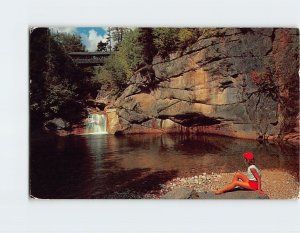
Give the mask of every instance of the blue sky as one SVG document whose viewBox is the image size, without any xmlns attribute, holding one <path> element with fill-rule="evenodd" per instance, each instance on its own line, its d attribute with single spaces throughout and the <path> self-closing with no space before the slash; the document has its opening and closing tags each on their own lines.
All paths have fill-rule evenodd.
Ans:
<svg viewBox="0 0 300 233">
<path fill-rule="evenodd" d="M 105 42 L 106 40 L 107 35 L 106 28 L 104 27 L 52 27 L 51 29 L 55 32 L 61 32 L 65 33 L 76 34 L 80 36 L 81 38 L 82 43 L 85 45 L 87 50 L 92 52 L 97 50 L 97 44 L 101 41 Z"/>
</svg>

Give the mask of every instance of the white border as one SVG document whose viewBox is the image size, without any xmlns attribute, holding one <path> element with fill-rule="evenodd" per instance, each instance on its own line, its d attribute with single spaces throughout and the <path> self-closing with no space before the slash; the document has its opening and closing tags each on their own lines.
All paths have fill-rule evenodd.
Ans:
<svg viewBox="0 0 300 233">
<path fill-rule="evenodd" d="M 19 1 L 9 1 L 1 2 L 1 56 L 0 114 L 1 130 L 0 141 L 1 145 L 0 158 L 0 232 L 137 232 L 273 232 L 300 232 L 300 201 L 152 201 L 143 200 L 139 201 L 77 200 L 30 200 L 28 196 L 28 32 L 28 26 L 174 26 L 230 26 L 234 27 L 245 26 L 262 26 L 266 27 L 277 26 L 299 27 L 300 19 L 300 1 L 229 0 L 225 1 L 215 0 L 208 1 L 190 0 L 173 1 L 169 0 L 150 0 L 146 1 L 136 0 L 119 1 L 113 0 L 73 0 L 63 1 L 59 0 L 47 1 L 41 0 Z"/>
</svg>

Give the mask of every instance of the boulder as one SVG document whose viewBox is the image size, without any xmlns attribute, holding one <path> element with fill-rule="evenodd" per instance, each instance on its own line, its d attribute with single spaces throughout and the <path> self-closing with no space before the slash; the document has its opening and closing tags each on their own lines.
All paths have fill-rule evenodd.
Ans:
<svg viewBox="0 0 300 233">
<path fill-rule="evenodd" d="M 107 132 L 110 134 L 115 134 L 119 129 L 120 128 L 118 115 L 116 113 L 116 109 L 108 109 L 105 111 L 107 118 Z"/>
<path fill-rule="evenodd" d="M 162 196 L 161 199 L 197 199 L 198 197 L 198 196 L 197 192 L 192 189 L 186 188 L 180 187 L 182 188 L 176 188 Z"/>
<path fill-rule="evenodd" d="M 240 190 L 236 190 L 236 191 L 227 192 L 223 194 L 215 195 L 214 193 L 210 192 L 200 192 L 198 193 L 199 197 L 199 199 L 268 199 L 270 198 L 266 195 L 263 195 L 258 193 L 255 191 Z"/>
<path fill-rule="evenodd" d="M 69 123 L 68 123 L 61 118 L 55 118 L 53 119 L 48 121 L 44 124 L 46 129 L 51 130 L 59 130 L 66 129 L 69 125 Z"/>
</svg>

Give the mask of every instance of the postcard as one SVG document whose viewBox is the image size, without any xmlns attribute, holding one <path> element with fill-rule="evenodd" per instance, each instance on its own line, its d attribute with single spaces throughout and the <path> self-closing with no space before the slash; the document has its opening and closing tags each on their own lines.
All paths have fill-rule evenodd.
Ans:
<svg viewBox="0 0 300 233">
<path fill-rule="evenodd" d="M 30 27 L 29 32 L 29 57 L 30 167 L 30 197 L 41 199 L 276 199 L 298 199 L 299 192 L 299 28 L 179 28 L 89 27 Z"/>
</svg>

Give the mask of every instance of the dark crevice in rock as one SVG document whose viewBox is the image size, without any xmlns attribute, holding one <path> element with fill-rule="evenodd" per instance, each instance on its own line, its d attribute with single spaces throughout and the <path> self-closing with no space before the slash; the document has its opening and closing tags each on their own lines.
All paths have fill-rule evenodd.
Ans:
<svg viewBox="0 0 300 233">
<path fill-rule="evenodd" d="M 243 55 L 239 56 L 227 56 L 219 57 L 221 56 L 210 58 L 209 60 L 205 60 L 205 62 L 201 61 L 197 62 L 197 65 L 200 67 L 206 66 L 206 65 L 214 62 L 218 62 L 222 60 L 234 58 L 240 58 L 244 59 L 251 58 L 262 58 L 262 56 L 250 56 Z"/>
<path fill-rule="evenodd" d="M 150 118 L 147 118 L 139 120 L 136 119 L 129 121 L 131 124 L 141 124 L 148 121 Z"/>
<path fill-rule="evenodd" d="M 192 88 L 186 87 L 181 88 L 169 87 L 159 86 L 160 89 L 167 89 L 176 90 L 180 90 L 191 91 L 192 93 L 193 89 Z"/>
<path fill-rule="evenodd" d="M 158 113 L 163 111 L 172 106 L 182 101 L 183 100 L 179 100 L 176 102 L 171 104 L 166 107 L 163 108 L 158 111 Z M 171 98 L 171 100 L 172 100 L 172 99 Z"/>
<path fill-rule="evenodd" d="M 240 41 L 240 39 L 234 39 L 232 40 L 224 41 L 216 43 L 213 43 L 209 45 L 194 49 L 187 51 L 177 57 L 176 57 L 172 59 L 164 60 L 159 62 L 153 63 L 153 66 L 174 61 L 178 59 L 181 59 L 185 57 L 186 56 L 191 55 L 200 51 L 208 48 L 214 46 L 224 43 L 228 43 L 233 42 Z M 201 39 L 202 41 L 204 40 L 213 39 L 222 38 L 222 36 L 215 36 L 213 37 L 209 37 Z M 228 37 L 233 35 L 237 35 L 242 33 L 237 33 L 235 34 L 229 35 L 225 35 Z"/>
<path fill-rule="evenodd" d="M 163 80 L 160 81 L 169 81 L 169 79 L 175 78 L 181 76 L 186 73 L 193 71 L 195 71 L 198 69 L 196 68 L 190 68 L 192 69 L 188 69 L 176 74 L 172 75 L 171 75 L 167 77 Z"/>
<path fill-rule="evenodd" d="M 274 122 L 269 123 L 274 126 L 278 125 L 278 121 Z"/>
<path fill-rule="evenodd" d="M 275 30 L 274 28 L 270 37 L 272 42 L 272 43 L 269 50 L 265 53 L 265 56 L 268 56 L 273 50 L 273 43 L 275 39 Z"/>
<path fill-rule="evenodd" d="M 239 74 L 240 73 L 237 73 L 230 76 L 233 78 L 237 78 Z"/>
<path fill-rule="evenodd" d="M 275 40 L 275 33 L 276 29 L 273 29 L 271 36 L 272 44 Z"/>
<path fill-rule="evenodd" d="M 202 50 L 218 45 L 226 43 L 227 44 L 233 42 L 240 41 L 240 39 L 234 39 L 232 40 L 224 41 L 213 43 L 209 45 L 201 47 L 194 49 L 192 49 L 183 53 L 183 56 L 189 55 L 193 55 L 193 53 L 196 53 Z M 178 57 L 173 59 L 171 60 L 175 60 L 180 58 L 182 57 Z M 209 37 L 207 40 L 210 39 Z"/>
<path fill-rule="evenodd" d="M 184 113 L 186 114 L 181 114 L 169 117 L 169 119 L 186 127 L 199 126 L 205 126 L 219 124 L 221 123 L 221 121 L 216 119 L 217 118 L 211 118 L 204 115 L 200 113 Z"/>
<path fill-rule="evenodd" d="M 255 109 L 257 112 L 258 108 L 257 110 L 259 103 L 260 105 L 261 95 L 259 94 L 257 95 L 258 99 L 255 105 Z M 257 93 L 259 93 L 258 91 Z M 253 92 L 252 94 L 254 94 Z M 250 100 L 250 97 L 249 98 Z"/>
<path fill-rule="evenodd" d="M 215 35 L 207 37 L 203 37 L 201 38 L 200 36 L 199 40 L 212 39 L 220 38 L 229 37 L 236 35 L 240 35 L 244 33 L 239 32 L 238 33 L 226 34 Z"/>
<path fill-rule="evenodd" d="M 246 99 L 236 102 L 224 104 L 214 104 L 208 103 L 204 101 L 200 101 L 193 99 L 189 100 L 181 99 L 176 97 L 172 97 L 171 100 L 179 100 L 179 101 L 168 106 L 163 109 L 158 111 L 159 112 L 160 112 L 172 106 L 173 105 L 177 104 L 181 102 L 186 102 L 190 104 L 201 104 L 211 106 L 227 106 L 243 103 L 247 101 L 247 99 Z M 169 98 L 164 98 L 167 99 L 171 99 Z"/>
<path fill-rule="evenodd" d="M 223 90 L 229 87 L 233 87 L 233 84 L 232 86 L 233 82 L 229 80 L 227 81 L 220 82 L 220 86 L 218 87 L 222 90 Z"/>
<path fill-rule="evenodd" d="M 207 65 L 207 64 L 215 62 L 228 58 L 229 57 L 220 57 L 216 56 L 216 57 L 209 58 L 208 60 L 201 64 L 201 61 L 200 63 L 202 66 Z M 199 64 L 198 62 L 197 64 Z"/>
<path fill-rule="evenodd" d="M 139 94 L 144 93 L 142 92 L 144 91 L 140 90 L 138 91 L 137 91 L 125 96 L 123 96 L 124 100 L 126 98 L 131 98 L 131 97 L 136 95 Z"/>
<path fill-rule="evenodd" d="M 213 43 L 209 45 L 205 46 L 195 49 L 190 50 L 184 53 L 184 56 L 189 55 L 193 55 L 191 54 L 196 53 L 200 51 L 208 48 L 214 46 L 218 45 L 222 43 L 223 43 L 225 42 L 220 42 L 218 43 Z M 178 59 L 179 58 L 176 58 L 172 60 Z"/>
<path fill-rule="evenodd" d="M 240 28 L 241 33 L 244 34 L 248 34 L 249 33 L 254 34 L 255 33 L 253 29 L 251 28 Z"/>
</svg>

